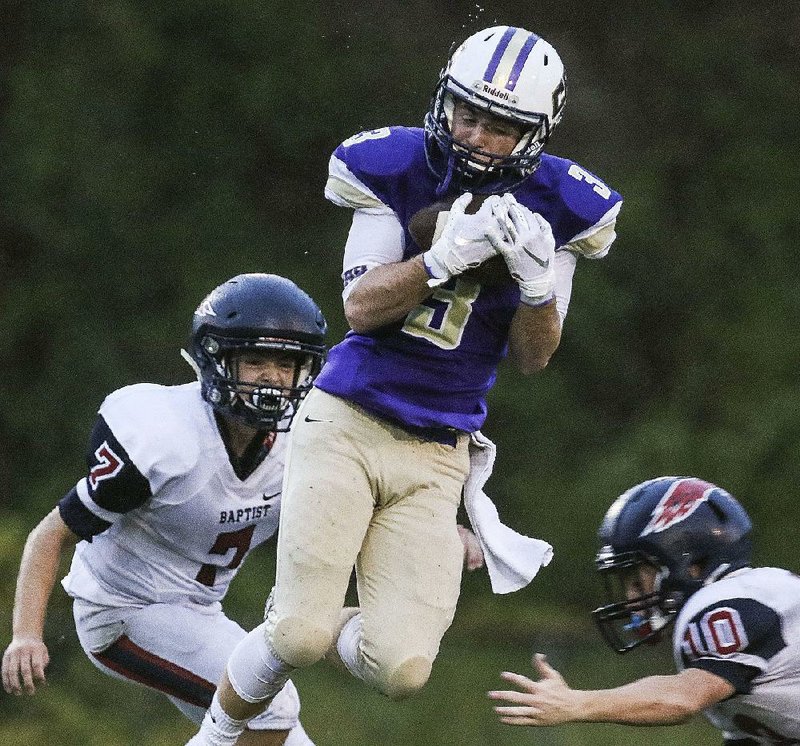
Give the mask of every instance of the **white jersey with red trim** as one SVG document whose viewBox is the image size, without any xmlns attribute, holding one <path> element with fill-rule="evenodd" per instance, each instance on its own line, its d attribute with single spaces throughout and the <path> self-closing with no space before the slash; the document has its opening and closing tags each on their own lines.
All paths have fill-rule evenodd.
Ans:
<svg viewBox="0 0 800 746">
<path fill-rule="evenodd" d="M 84 539 L 76 548 L 70 572 L 62 582 L 69 595 L 105 606 L 181 602 L 208 604 L 220 601 L 247 553 L 277 532 L 287 434 L 278 434 L 267 455 L 244 480 L 235 473 L 210 406 L 202 400 L 198 382 L 180 386 L 140 384 L 114 391 L 102 404 L 87 453 L 88 473 L 59 503 L 60 514 L 70 528 Z"/>
<path fill-rule="evenodd" d="M 707 670 L 729 681 L 737 689 L 734 695 L 705 711 L 706 717 L 731 740 L 744 739 L 761 744 L 800 744 L 800 576 L 779 568 L 745 568 L 706 586 L 691 596 L 679 615 L 675 626 L 674 655 L 678 671 L 691 667 Z"/>
</svg>

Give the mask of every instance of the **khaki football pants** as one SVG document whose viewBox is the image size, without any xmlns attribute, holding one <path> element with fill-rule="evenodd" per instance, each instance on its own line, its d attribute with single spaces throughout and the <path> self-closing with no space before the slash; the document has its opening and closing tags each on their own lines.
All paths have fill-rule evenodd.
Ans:
<svg viewBox="0 0 800 746">
<path fill-rule="evenodd" d="M 424 441 L 342 399 L 313 388 L 295 418 L 287 460 L 279 530 L 277 572 L 270 642 L 277 655 L 293 667 L 309 665 L 320 659 L 331 646 L 354 565 L 363 620 L 360 666 L 366 681 L 391 697 L 402 697 L 417 691 L 427 680 L 442 638 L 452 621 L 460 589 L 463 549 L 455 519 L 469 467 L 468 436 L 460 434 L 456 447 Z"/>
</svg>

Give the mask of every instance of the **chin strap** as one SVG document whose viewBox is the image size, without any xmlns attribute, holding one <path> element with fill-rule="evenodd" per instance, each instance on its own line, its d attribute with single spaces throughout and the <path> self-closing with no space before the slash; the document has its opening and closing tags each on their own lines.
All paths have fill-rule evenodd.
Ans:
<svg viewBox="0 0 800 746">
<path fill-rule="evenodd" d="M 194 372 L 199 382 L 202 378 L 200 369 L 196 362 L 186 350 L 182 348 L 180 352 L 181 357 L 188 363 Z"/>
<path fill-rule="evenodd" d="M 441 198 L 446 195 L 449 189 L 453 176 L 454 167 L 453 163 L 454 159 L 448 155 L 447 166 L 447 171 L 444 178 L 440 182 L 435 191 L 437 198 Z"/>
<path fill-rule="evenodd" d="M 722 577 L 730 573 L 731 563 L 726 562 L 721 564 L 709 574 L 703 582 L 703 586 L 706 586 L 718 580 Z"/>
</svg>

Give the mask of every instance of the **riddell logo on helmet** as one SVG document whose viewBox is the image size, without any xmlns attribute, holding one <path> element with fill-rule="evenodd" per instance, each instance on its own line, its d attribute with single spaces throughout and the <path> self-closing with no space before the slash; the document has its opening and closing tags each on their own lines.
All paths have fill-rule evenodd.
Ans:
<svg viewBox="0 0 800 746">
<path fill-rule="evenodd" d="M 696 479 L 687 479 L 677 481 L 669 488 L 653 511 L 650 521 L 641 533 L 641 536 L 660 532 L 684 520 L 698 509 L 700 505 L 706 501 L 715 486 L 707 482 Z"/>
<path fill-rule="evenodd" d="M 501 88 L 495 86 L 482 80 L 477 80 L 473 85 L 474 88 L 480 92 L 488 94 L 493 97 L 510 103 L 515 105 L 518 101 L 518 97 Z"/>
</svg>

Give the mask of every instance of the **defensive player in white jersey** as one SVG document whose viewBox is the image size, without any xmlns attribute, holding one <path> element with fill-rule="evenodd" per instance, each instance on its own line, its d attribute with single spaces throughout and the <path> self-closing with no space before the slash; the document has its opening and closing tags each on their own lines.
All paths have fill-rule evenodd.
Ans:
<svg viewBox="0 0 800 746">
<path fill-rule="evenodd" d="M 398 699 L 417 693 L 428 679 L 442 638 L 453 619 L 459 595 L 463 552 L 455 521 L 469 467 L 469 443 L 487 416 L 486 397 L 507 354 L 523 375 L 542 371 L 557 347 L 578 256 L 598 258 L 609 253 L 622 196 L 577 163 L 542 152 L 561 117 L 567 92 L 559 53 L 545 40 L 521 27 L 496 26 L 473 34 L 451 55 L 440 77 L 423 127 L 388 126 L 350 136 L 332 153 L 325 196 L 353 213 L 343 264 L 344 308 L 351 331 L 331 351 L 293 431 L 279 537 L 276 582 L 262 637 L 234 655 L 228 670 L 249 667 L 250 675 L 220 684 L 220 698 L 227 713 L 240 725 L 266 705 L 293 668 L 311 665 L 327 654 L 332 641 L 350 673 L 390 697 Z M 444 227 L 429 246 L 411 232 L 412 219 L 441 202 Z M 344 623 L 340 614 L 353 568 L 358 582 L 360 612 Z M 469 273 L 491 261 L 502 270 L 493 283 Z M 214 723 L 205 721 L 202 732 L 222 743 Z M 487 197 L 475 214 L 466 210 L 477 193 Z"/>
<path fill-rule="evenodd" d="M 489 697 L 507 703 L 494 707 L 502 722 L 514 725 L 555 725 L 572 721 L 620 723 L 632 725 L 665 725 L 681 723 L 701 711 L 723 733 L 726 746 L 754 746 L 758 744 L 800 744 L 800 577 L 784 569 L 751 567 L 751 521 L 741 504 L 722 488 L 692 477 L 662 477 L 639 484 L 621 495 L 608 511 L 600 530 L 601 547 L 596 563 L 612 602 L 593 612 L 605 640 L 620 653 L 659 639 L 667 626 L 674 621 L 673 646 L 677 674 L 666 676 L 652 676 L 612 689 L 589 691 L 573 690 L 540 654 L 533 659 L 540 680 L 506 672 L 501 676 L 521 691 L 490 691 Z"/>
<path fill-rule="evenodd" d="M 29 535 L 22 558 L 13 613 L 13 638 L 2 659 L 3 686 L 9 694 L 32 693 L 44 681 L 49 655 L 42 637 L 46 611 L 62 553 L 77 542 L 70 571 L 62 583 L 73 600 L 74 615 L 80 642 L 91 662 L 109 675 L 145 685 L 165 694 L 189 719 L 200 724 L 232 649 L 247 633 L 224 614 L 220 604 L 234 575 L 250 551 L 273 535 L 278 526 L 287 432 L 299 404 L 323 363 L 326 322 L 316 303 L 290 280 L 270 274 L 242 274 L 212 290 L 194 312 L 189 351 L 200 381 L 180 386 L 141 384 L 125 387 L 109 395 L 100 408 L 87 451 L 88 472 Z M 299 699 L 290 680 L 263 714 L 252 721 L 237 743 L 260 746 L 312 744 L 298 721 Z"/>
</svg>

